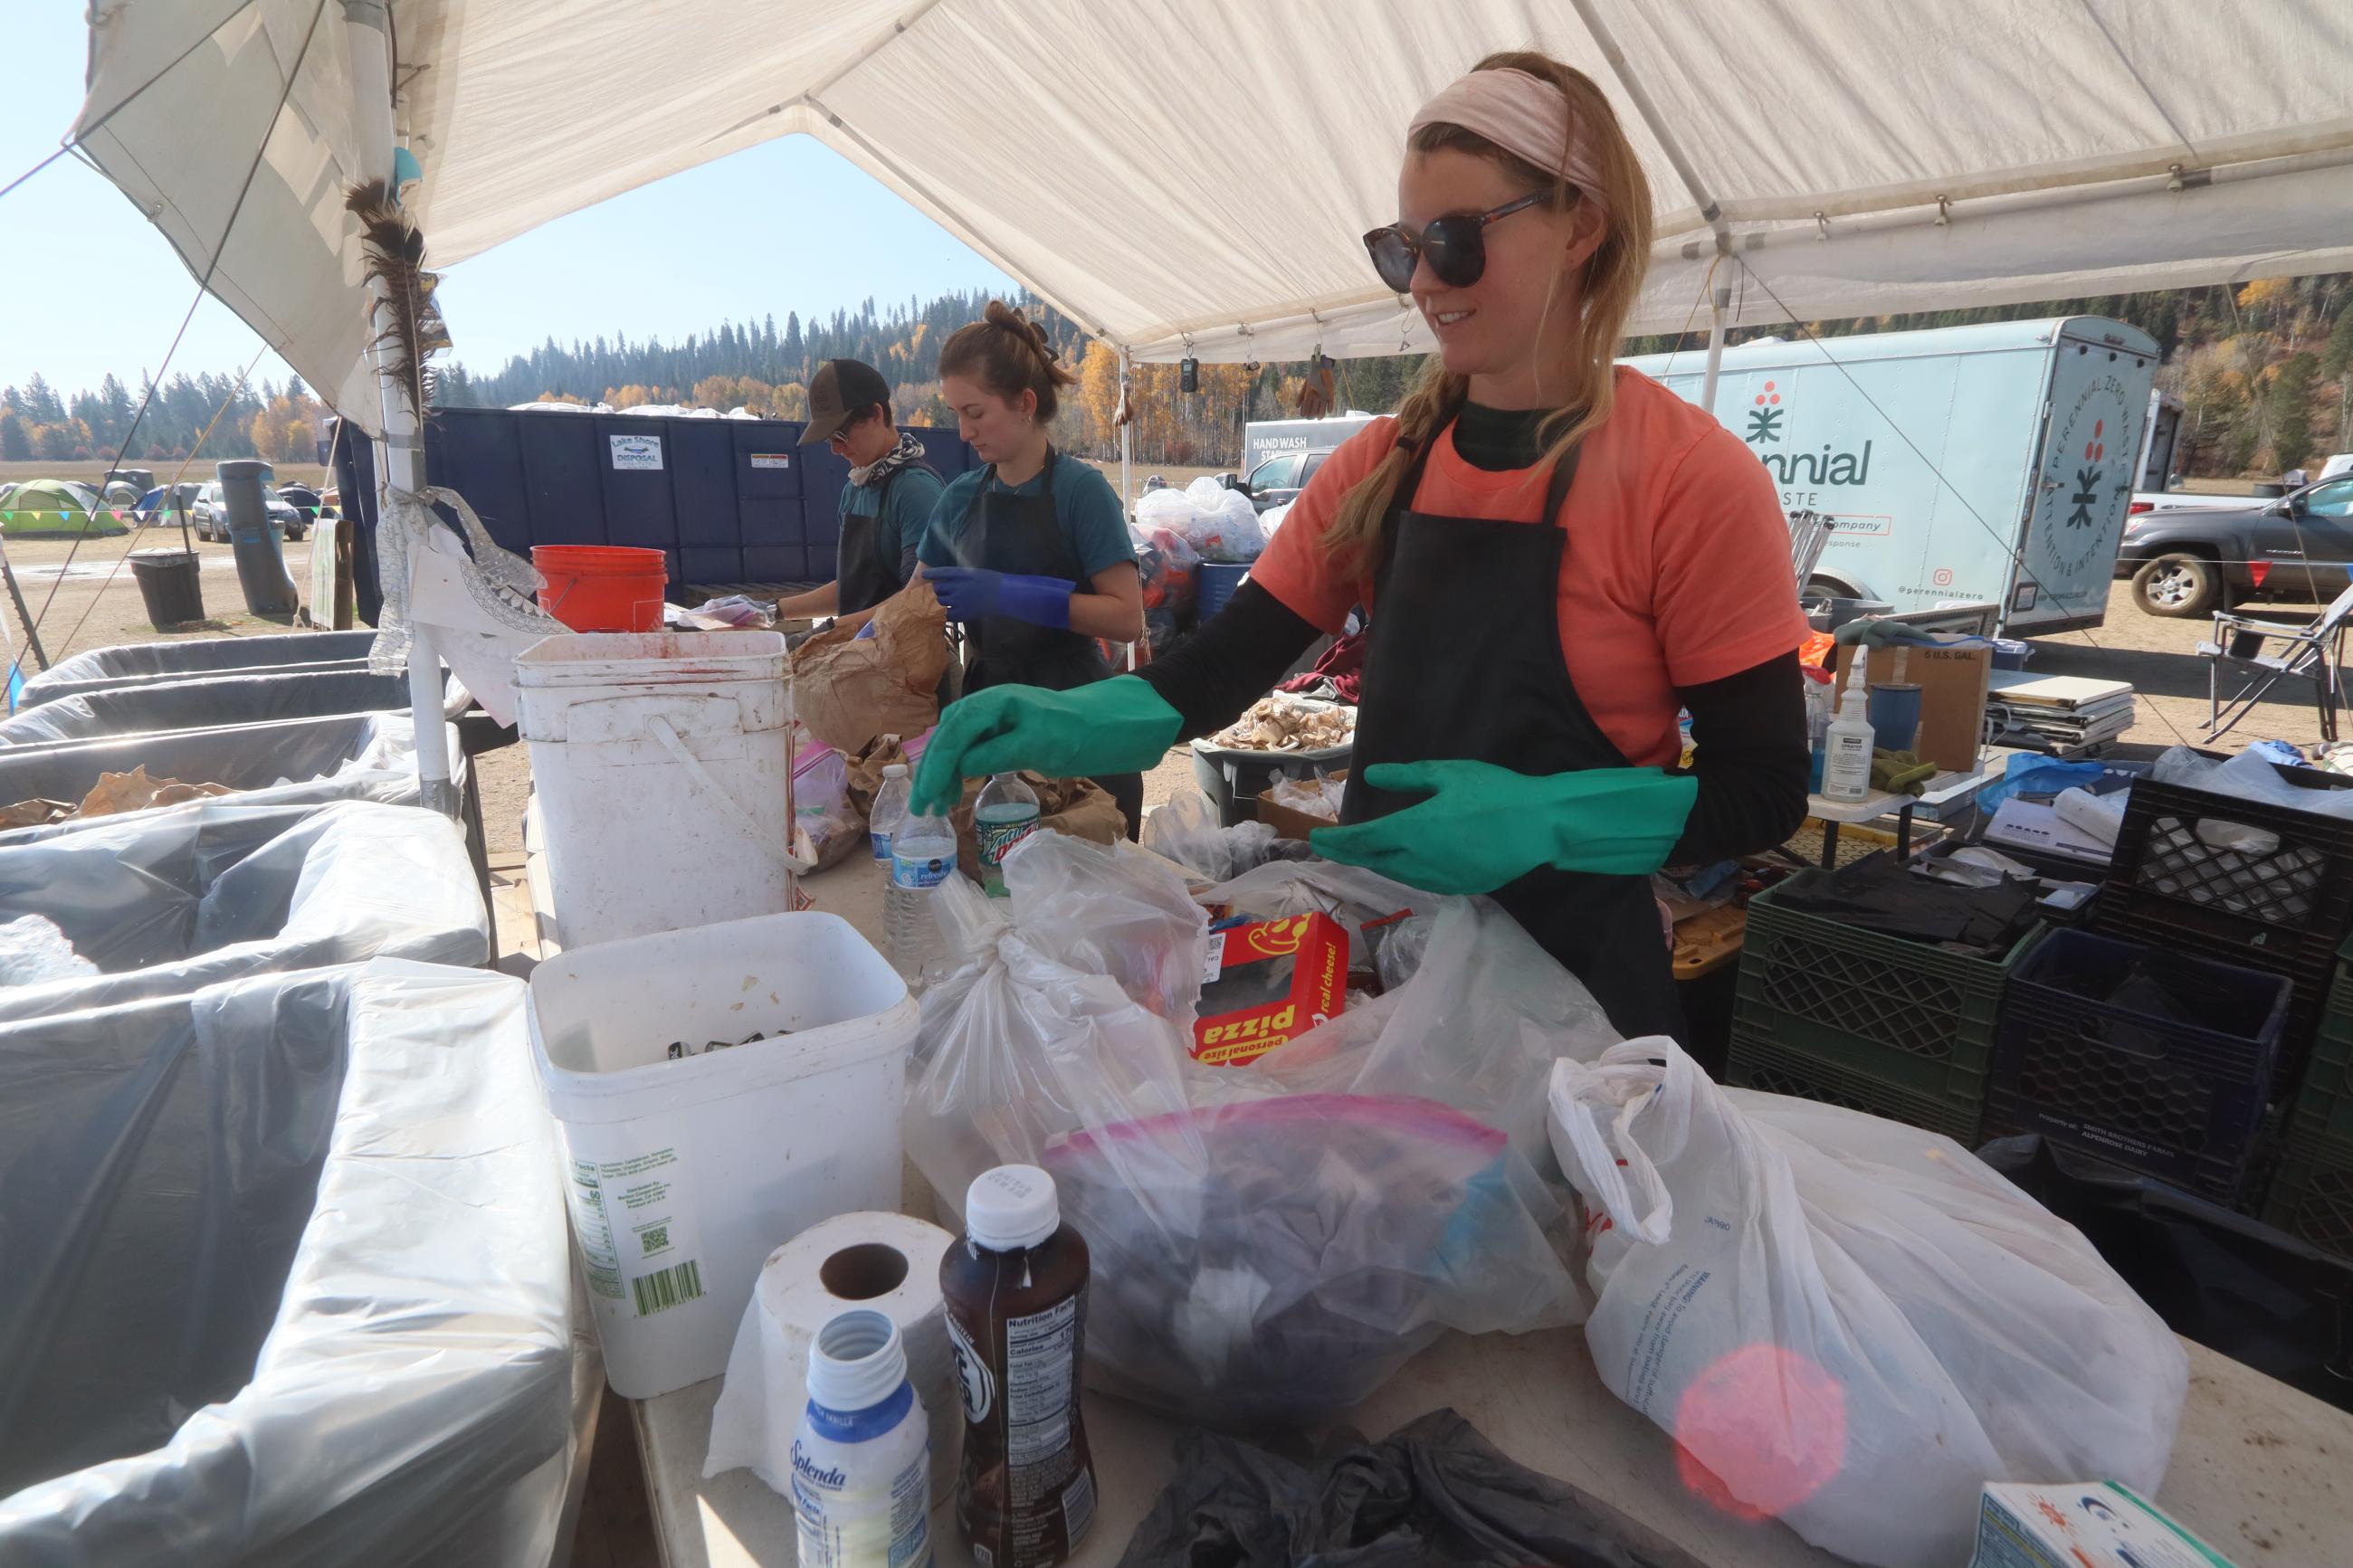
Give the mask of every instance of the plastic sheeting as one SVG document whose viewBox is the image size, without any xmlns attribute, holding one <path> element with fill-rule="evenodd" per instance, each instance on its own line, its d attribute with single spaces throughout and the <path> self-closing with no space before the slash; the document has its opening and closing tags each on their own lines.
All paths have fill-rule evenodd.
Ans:
<svg viewBox="0 0 2353 1568">
<path fill-rule="evenodd" d="M 235 800 L 247 805 L 313 804 L 338 799 L 373 800 L 396 805 L 419 804 L 411 720 L 406 713 L 354 713 L 267 724 L 119 736 L 40 746 L 0 747 L 0 805 L 38 798 L 75 803 L 84 798 L 103 773 L 125 773 L 143 764 L 153 778 L 225 784 L 239 792 Z M 77 820 L 0 833 L 0 847 L 33 842 L 89 829 L 92 822 Z M 453 776 L 463 785 L 467 766 L 454 729 L 447 726 Z"/>
<path fill-rule="evenodd" d="M 0 988 L 0 1021 L 191 991 L 247 973 L 288 971 L 385 956 L 461 965 L 482 964 L 490 956 L 488 921 L 459 824 L 418 807 L 350 801 L 309 807 L 203 802 L 94 822 L 87 830 L 31 844 L 0 847 L 0 919 L 38 914 L 57 923 L 79 956 L 99 965 L 100 975 Z"/>
<path fill-rule="evenodd" d="M 10 1285 L 0 1302 L 0 1555 L 11 1565 L 130 1568 L 326 1563 L 343 1568 L 509 1568 L 546 1563 L 556 1540 L 575 1453 L 573 1270 L 554 1132 L 529 1059 L 521 983 L 496 975 L 383 959 L 364 966 L 248 978 L 180 996 L 0 1026 L 0 1227 L 11 1240 Z"/>
<path fill-rule="evenodd" d="M 107 736 L 248 724 L 338 714 L 406 710 L 411 704 L 406 674 L 381 675 L 361 670 L 205 677 L 69 695 L 0 721 L 0 748 L 90 740 Z M 464 686 L 445 677 L 444 716 L 455 717 L 470 700 Z"/>
<path fill-rule="evenodd" d="M 288 672 L 355 662 L 364 666 L 376 634 L 370 630 L 188 639 L 111 646 L 74 654 L 25 682 L 18 704 L 19 710 L 81 692 L 226 673 Z"/>
<path fill-rule="evenodd" d="M 449 266 L 608 197 L 788 133 L 813 134 L 1099 337 L 1144 359 L 1244 362 L 1422 352 L 1431 345 L 1419 316 L 1373 276 L 1358 237 L 1392 217 L 1405 130 L 1416 106 L 1489 50 L 1543 47 L 1585 70 L 1608 92 L 1649 176 L 1657 230 L 1650 279 L 1629 331 L 1679 331 L 1725 286 L 1732 325 L 1824 318 L 2103 294 L 2353 268 L 2353 39 L 2341 0 L 2266 0 L 2260 19 L 2200 0 L 1990 0 L 1948 8 L 1851 0 L 1736 6 L 1712 0 L 1306 0 L 1273 6 L 1258 0 L 854 0 L 787 9 L 719 0 L 570 0 L 554 28 L 537 0 L 404 0 L 396 6 L 398 129 L 423 168 L 410 200 L 436 266 Z M 212 289 L 336 407 L 373 431 L 379 424 L 355 226 L 322 195 L 375 174 L 356 147 L 350 81 L 354 24 L 310 0 L 121 0 L 95 9 L 88 98 L 72 134 L 159 229 Z M 1272 169 L 1282 172 L 1280 237 L 1253 223 Z"/>
</svg>

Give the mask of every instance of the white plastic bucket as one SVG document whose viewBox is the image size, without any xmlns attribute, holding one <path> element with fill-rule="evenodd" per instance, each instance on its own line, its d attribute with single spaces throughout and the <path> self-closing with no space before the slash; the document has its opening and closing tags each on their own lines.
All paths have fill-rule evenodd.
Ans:
<svg viewBox="0 0 2353 1568">
<path fill-rule="evenodd" d="M 787 910 L 790 900 L 789 706 L 785 638 L 774 632 L 679 633 L 552 636 L 514 659 L 519 728 L 529 747 L 558 936 L 567 948 Z"/>
<path fill-rule="evenodd" d="M 569 1198 L 611 1386 L 627 1398 L 649 1398 L 722 1373 L 765 1258 L 810 1226 L 845 1212 L 899 1209 L 903 1172 L 901 1120 L 906 1059 L 917 1028 L 918 1007 L 888 962 L 841 917 L 816 911 L 771 915 L 566 951 L 537 966 L 529 980 L 529 1037 L 565 1146 Z M 772 1037 L 704 1053 L 707 1041 L 742 1041 L 755 1031 Z M 673 1041 L 696 1053 L 670 1059 Z"/>
</svg>

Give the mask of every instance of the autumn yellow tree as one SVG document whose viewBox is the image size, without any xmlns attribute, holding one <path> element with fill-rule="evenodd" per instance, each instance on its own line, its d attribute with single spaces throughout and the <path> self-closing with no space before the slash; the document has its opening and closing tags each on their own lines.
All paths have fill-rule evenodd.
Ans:
<svg viewBox="0 0 2353 1568">
<path fill-rule="evenodd" d="M 775 389 L 770 404 L 774 416 L 787 420 L 804 420 L 807 417 L 808 406 L 807 388 L 797 382 L 786 384 Z"/>
</svg>

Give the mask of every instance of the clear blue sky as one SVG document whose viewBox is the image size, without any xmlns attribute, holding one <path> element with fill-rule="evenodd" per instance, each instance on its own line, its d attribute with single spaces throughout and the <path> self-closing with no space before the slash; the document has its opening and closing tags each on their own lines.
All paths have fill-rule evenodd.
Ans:
<svg viewBox="0 0 2353 1568">
<path fill-rule="evenodd" d="M 448 272 L 441 296 L 459 361 L 482 373 L 553 335 L 559 342 L 616 332 L 672 340 L 730 320 L 832 311 L 871 296 L 883 302 L 963 288 L 1012 288 L 1000 272 L 828 149 L 797 135 L 754 148 L 560 219 Z M 37 370 L 64 395 L 94 385 L 111 370 L 135 390 L 141 369 L 157 370 L 195 285 L 164 238 L 100 176 L 69 155 L 0 202 L 0 385 L 17 384 Z M 0 58 L 10 63 L 8 111 L 0 117 L 0 184 L 50 153 L 79 109 L 86 48 L 82 0 L 0 0 Z M 227 308 L 208 299 L 199 310 L 172 369 L 235 373 L 261 343 Z M 256 376 L 282 381 L 288 367 L 267 354 Z"/>
</svg>

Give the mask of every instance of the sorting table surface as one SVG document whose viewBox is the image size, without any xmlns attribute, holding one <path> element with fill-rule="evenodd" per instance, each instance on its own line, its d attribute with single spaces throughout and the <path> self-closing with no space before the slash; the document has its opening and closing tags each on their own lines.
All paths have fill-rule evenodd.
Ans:
<svg viewBox="0 0 2353 1568">
<path fill-rule="evenodd" d="M 1431 1409 L 1452 1406 L 1514 1460 L 1576 1485 L 1633 1516 L 1714 1568 L 1776 1568 L 1841 1563 L 1777 1522 L 1730 1519 L 1692 1495 L 1680 1479 L 1672 1439 L 1600 1384 L 1579 1329 L 1514 1336 L 1449 1336 L 1419 1356 L 1352 1414 L 1350 1423 L 1367 1436 L 1381 1437 Z M 2344 1543 L 2353 1540 L 2353 1416 L 2187 1341 L 2190 1369 L 2189 1396 L 2158 1503 L 2241 1568 L 2314 1568 L 2345 1561 Z M 702 1479 L 718 1378 L 631 1405 L 666 1568 L 779 1568 L 797 1562 L 792 1506 L 746 1468 Z M 1089 1394 L 1084 1406 L 1100 1490 L 1097 1521 L 1072 1563 L 1078 1568 L 1116 1563 L 1132 1532 L 1172 1476 L 1176 1422 L 1119 1401 Z M 879 942 L 882 882 L 863 859 L 804 882 L 818 908 L 838 913 Z M 971 1560 L 954 1525 L 952 1499 L 933 1510 L 933 1539 L 941 1568 L 961 1568 Z M 931 1218 L 929 1194 L 911 1169 L 908 1209 Z"/>
</svg>

